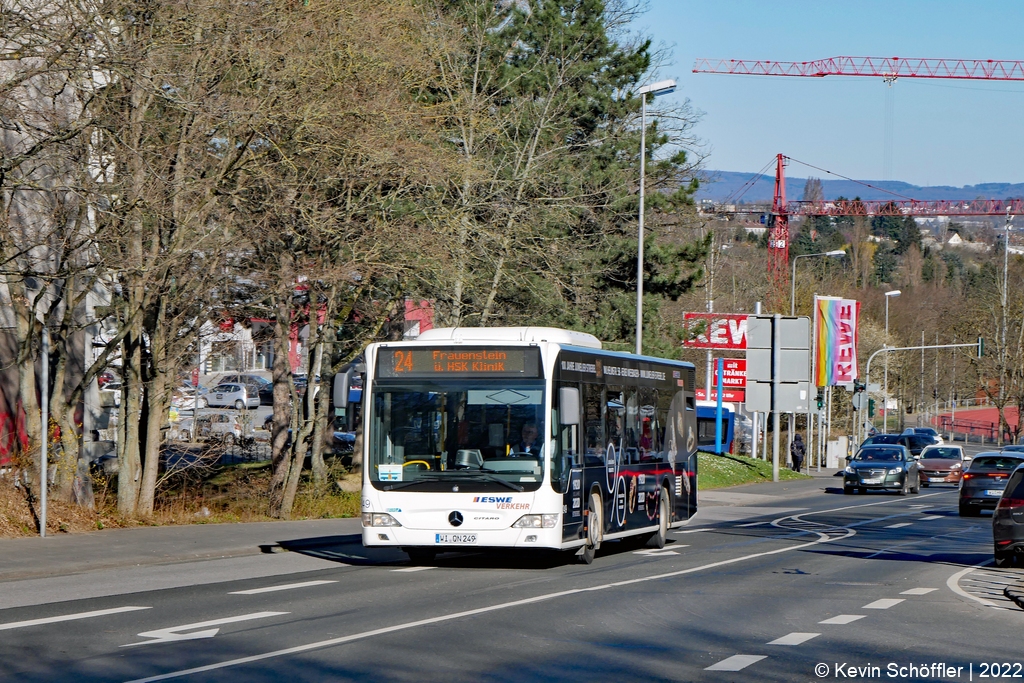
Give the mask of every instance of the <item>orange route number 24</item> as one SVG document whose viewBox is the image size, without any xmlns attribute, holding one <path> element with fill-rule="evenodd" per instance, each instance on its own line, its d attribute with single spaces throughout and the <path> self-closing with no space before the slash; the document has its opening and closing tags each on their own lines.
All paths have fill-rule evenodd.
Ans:
<svg viewBox="0 0 1024 683">
<path fill-rule="evenodd" d="M 413 371 L 413 354 L 411 350 L 407 351 L 399 350 L 394 351 L 394 370 L 396 373 L 409 372 Z"/>
</svg>

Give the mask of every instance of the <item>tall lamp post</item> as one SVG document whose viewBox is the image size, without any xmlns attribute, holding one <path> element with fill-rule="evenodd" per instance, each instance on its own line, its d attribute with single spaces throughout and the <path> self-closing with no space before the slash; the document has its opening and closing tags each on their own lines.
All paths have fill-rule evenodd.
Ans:
<svg viewBox="0 0 1024 683">
<path fill-rule="evenodd" d="M 887 416 L 888 390 L 887 380 L 888 360 L 888 353 L 885 357 L 882 412 L 883 418 L 883 433 L 888 431 Z M 889 302 L 891 298 L 900 296 L 901 290 L 893 290 L 885 293 L 885 323 L 886 345 L 888 345 L 889 321 Z"/>
<path fill-rule="evenodd" d="M 645 138 L 646 126 L 646 103 L 648 94 L 655 97 L 673 92 L 677 86 L 675 80 L 669 79 L 641 87 L 636 94 L 641 97 L 641 129 L 640 162 L 639 204 L 638 237 L 637 284 L 636 325 L 636 355 L 642 355 L 642 309 L 644 258 L 644 212 L 646 144 Z"/>
<path fill-rule="evenodd" d="M 833 250 L 833 251 L 809 254 L 803 254 L 795 256 L 793 260 L 791 283 L 791 316 L 795 316 L 795 285 L 797 260 L 800 258 L 819 257 L 841 257 L 846 256 L 845 250 Z"/>
</svg>

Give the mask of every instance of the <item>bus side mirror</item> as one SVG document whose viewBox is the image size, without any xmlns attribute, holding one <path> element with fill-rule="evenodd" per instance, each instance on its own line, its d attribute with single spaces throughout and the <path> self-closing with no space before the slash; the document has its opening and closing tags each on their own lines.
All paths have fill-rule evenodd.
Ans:
<svg viewBox="0 0 1024 683">
<path fill-rule="evenodd" d="M 580 405 L 579 389 L 574 387 L 561 387 L 559 390 L 559 414 L 561 426 L 579 425 Z"/>
<path fill-rule="evenodd" d="M 350 368 L 344 372 L 335 375 L 333 390 L 333 400 L 335 408 L 347 408 L 348 404 L 349 390 L 354 370 Z"/>
</svg>

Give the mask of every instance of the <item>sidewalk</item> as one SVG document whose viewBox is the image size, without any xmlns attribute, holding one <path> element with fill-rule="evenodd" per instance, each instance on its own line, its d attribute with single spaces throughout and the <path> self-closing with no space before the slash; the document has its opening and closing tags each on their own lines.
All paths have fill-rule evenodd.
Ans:
<svg viewBox="0 0 1024 683">
<path fill-rule="evenodd" d="M 280 543 L 319 537 L 360 534 L 360 519 L 337 519 L 225 524 L 191 525 L 113 529 L 83 534 L 59 535 L 37 538 L 0 539 L 0 582 L 34 578 L 65 576 L 115 568 L 151 566 L 255 555 L 274 551 Z"/>
</svg>

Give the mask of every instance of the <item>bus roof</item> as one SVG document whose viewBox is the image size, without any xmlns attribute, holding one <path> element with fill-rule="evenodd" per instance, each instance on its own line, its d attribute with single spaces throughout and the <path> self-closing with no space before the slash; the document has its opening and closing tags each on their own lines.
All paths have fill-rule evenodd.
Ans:
<svg viewBox="0 0 1024 683">
<path fill-rule="evenodd" d="M 417 337 L 417 341 L 484 342 L 549 342 L 593 349 L 603 349 L 600 340 L 590 334 L 557 328 L 547 327 L 456 327 L 454 328 L 435 328 L 424 332 Z"/>
</svg>

